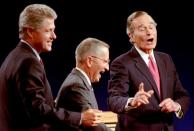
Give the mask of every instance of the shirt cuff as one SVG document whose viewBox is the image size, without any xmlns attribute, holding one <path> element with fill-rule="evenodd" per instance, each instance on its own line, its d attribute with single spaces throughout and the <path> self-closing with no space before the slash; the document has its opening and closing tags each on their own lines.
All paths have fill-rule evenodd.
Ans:
<svg viewBox="0 0 194 131">
<path fill-rule="evenodd" d="M 130 103 L 132 102 L 133 98 L 134 97 L 130 97 L 127 101 L 126 106 L 125 104 L 125 109 L 123 110 L 128 111 L 135 108 L 136 107 L 132 107 Z"/>
<path fill-rule="evenodd" d="M 178 104 L 178 109 L 175 113 L 176 117 L 180 119 L 181 118 L 183 117 L 183 114 L 180 104 L 176 102 L 177 106 Z"/>
</svg>

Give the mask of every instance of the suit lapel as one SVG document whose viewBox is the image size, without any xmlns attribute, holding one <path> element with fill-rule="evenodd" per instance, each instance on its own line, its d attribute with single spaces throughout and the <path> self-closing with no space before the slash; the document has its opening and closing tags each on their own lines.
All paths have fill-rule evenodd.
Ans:
<svg viewBox="0 0 194 131">
<path fill-rule="evenodd" d="M 166 98 L 167 94 L 167 90 L 165 89 L 168 89 L 163 87 L 167 87 L 166 83 L 167 85 L 167 73 L 165 67 L 165 63 L 164 65 L 163 61 L 160 56 L 156 53 L 155 52 L 155 57 L 159 72 L 160 77 L 160 81 L 161 95 L 161 99 Z"/>
<path fill-rule="evenodd" d="M 83 81 L 85 85 L 85 88 L 88 90 L 93 90 L 92 86 L 90 85 L 85 77 L 79 70 L 75 69 L 73 69 L 72 72 L 79 76 Z"/>
<path fill-rule="evenodd" d="M 73 69 L 73 71 L 72 72 L 79 76 L 82 80 L 85 86 L 83 87 L 87 88 L 85 89 L 89 91 L 88 94 L 89 95 L 91 96 L 88 98 L 88 100 L 90 103 L 92 108 L 98 109 L 98 105 L 97 102 L 93 89 L 93 87 L 89 85 L 88 81 L 87 80 L 83 74 L 78 70 L 77 69 Z"/>
<path fill-rule="evenodd" d="M 133 50 L 133 55 L 136 55 L 135 59 L 136 63 L 136 67 L 142 74 L 143 75 L 144 75 L 152 86 L 152 87 L 154 91 L 157 95 L 156 94 L 156 98 L 160 101 L 160 98 L 157 86 L 153 77 L 152 76 L 151 72 L 150 72 L 148 67 L 139 54 L 136 50 L 135 48 L 133 48 L 132 52 Z"/>
<path fill-rule="evenodd" d="M 16 45 L 20 48 L 23 48 L 24 49 L 35 56 L 36 58 L 36 55 L 29 45 L 25 44 L 25 43 L 20 41 L 18 45 Z"/>
<path fill-rule="evenodd" d="M 147 64 L 146 66 L 143 60 L 140 60 L 143 62 L 138 62 L 137 61 L 136 66 L 141 73 L 145 76 L 152 86 L 154 91 L 155 92 L 156 92 L 158 100 L 160 99 L 159 96 L 159 94 L 158 89 L 153 77 L 152 76 L 152 75 L 147 67 Z"/>
</svg>

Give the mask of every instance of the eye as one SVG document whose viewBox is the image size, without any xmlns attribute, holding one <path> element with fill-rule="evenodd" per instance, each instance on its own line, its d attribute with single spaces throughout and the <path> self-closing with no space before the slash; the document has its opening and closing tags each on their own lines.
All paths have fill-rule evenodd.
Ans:
<svg viewBox="0 0 194 131">
<path fill-rule="evenodd" d="M 146 29 L 146 27 L 144 26 L 142 26 L 137 29 L 140 31 L 145 31 Z"/>
</svg>

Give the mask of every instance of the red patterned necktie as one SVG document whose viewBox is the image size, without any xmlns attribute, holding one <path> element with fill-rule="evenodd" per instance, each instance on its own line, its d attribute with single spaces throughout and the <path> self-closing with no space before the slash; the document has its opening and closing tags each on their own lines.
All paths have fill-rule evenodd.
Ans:
<svg viewBox="0 0 194 131">
<path fill-rule="evenodd" d="M 158 88 L 158 91 L 160 95 L 160 78 L 157 66 L 153 59 L 153 58 L 150 54 L 148 58 L 149 60 L 148 66 L 155 81 Z"/>
<path fill-rule="evenodd" d="M 41 60 L 39 60 L 42 65 L 44 66 L 44 64 L 41 58 L 39 59 Z"/>
</svg>

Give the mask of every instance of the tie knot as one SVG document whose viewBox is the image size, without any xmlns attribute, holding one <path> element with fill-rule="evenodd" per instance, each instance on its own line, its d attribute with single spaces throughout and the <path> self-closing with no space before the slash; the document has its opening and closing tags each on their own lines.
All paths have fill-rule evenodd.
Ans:
<svg viewBox="0 0 194 131">
<path fill-rule="evenodd" d="M 147 57 L 151 60 L 153 60 L 153 59 L 152 55 L 150 55 Z"/>
<path fill-rule="evenodd" d="M 148 57 L 149 61 L 153 63 L 154 65 L 155 63 L 152 55 L 148 55 L 150 56 Z"/>
</svg>

